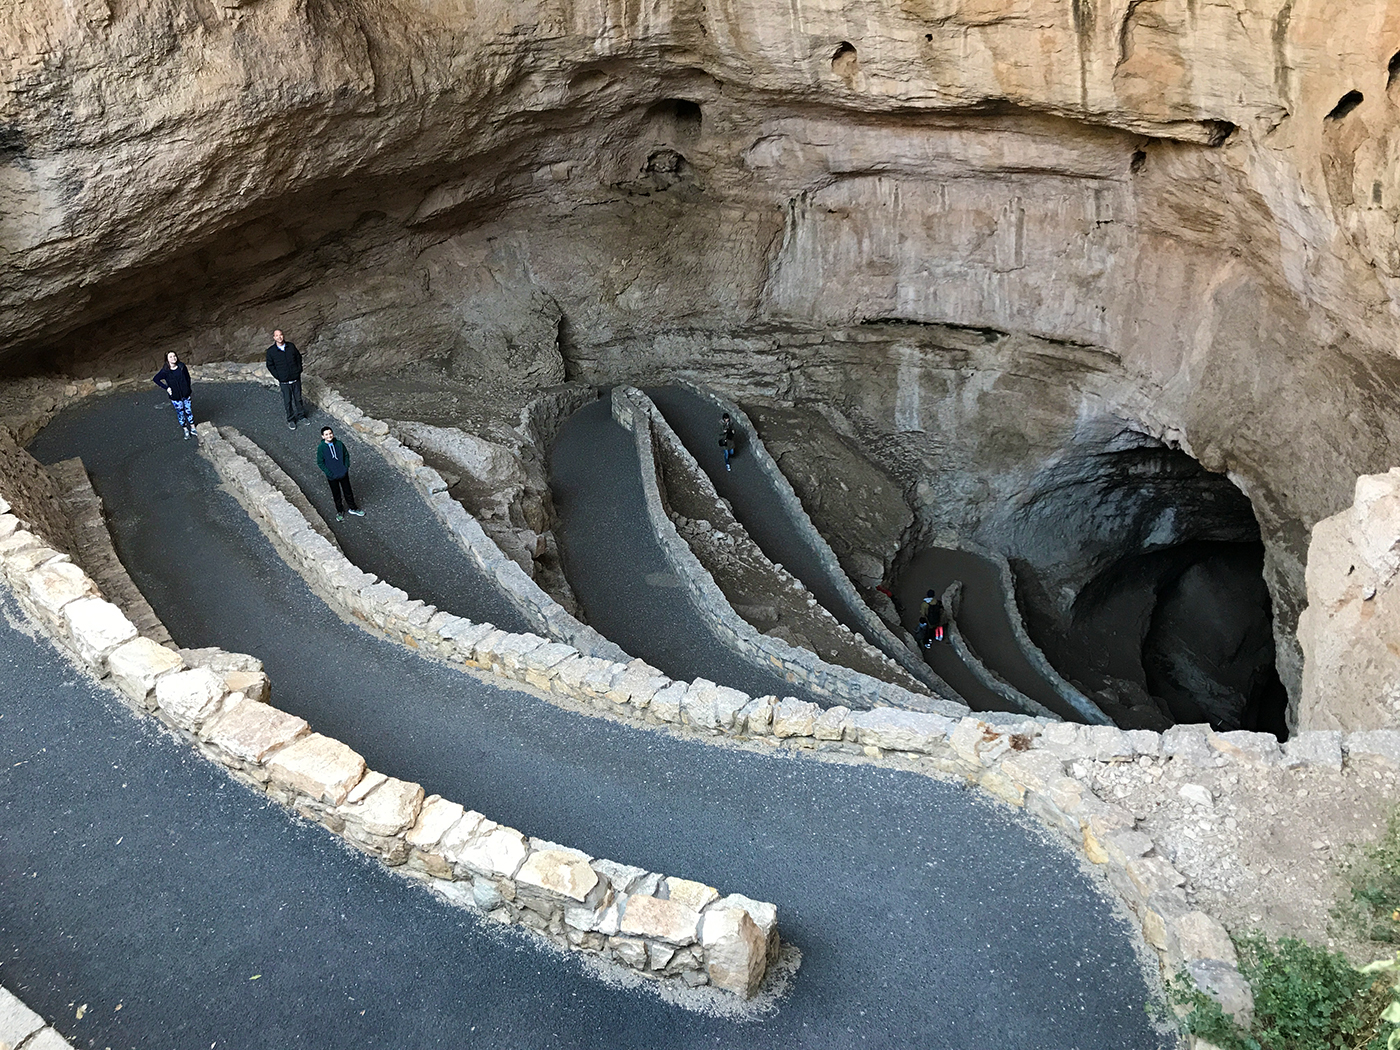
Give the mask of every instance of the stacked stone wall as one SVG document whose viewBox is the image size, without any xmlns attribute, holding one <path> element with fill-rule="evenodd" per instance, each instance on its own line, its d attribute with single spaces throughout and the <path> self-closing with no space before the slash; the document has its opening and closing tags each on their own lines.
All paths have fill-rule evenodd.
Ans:
<svg viewBox="0 0 1400 1050">
<path fill-rule="evenodd" d="M 745 433 L 749 444 L 746 450 L 772 487 L 800 542 L 806 544 L 818 559 L 829 580 L 842 596 L 849 610 L 858 618 L 862 632 L 910 673 L 937 689 L 947 689 L 906 640 L 900 638 L 861 597 L 827 541 L 811 520 L 798 496 L 779 466 L 767 450 L 750 418 L 738 405 L 713 392 L 681 379 L 678 384 L 714 405 L 717 414 L 727 413 Z"/>
<path fill-rule="evenodd" d="M 376 589 L 355 592 L 363 608 L 376 607 L 387 631 L 370 616 L 356 617 L 367 626 L 422 650 L 424 633 L 434 635 L 429 651 L 461 666 L 485 669 L 534 686 L 553 701 L 641 725 L 848 761 L 871 761 L 926 774 L 956 776 L 1036 818 L 1099 869 L 1138 922 L 1146 942 L 1157 951 L 1165 973 L 1185 971 L 1239 1019 L 1252 1011 L 1252 994 L 1237 969 L 1233 945 L 1221 924 L 1190 901 L 1186 879 L 1126 806 L 1104 799 L 1089 786 L 1107 772 L 1133 764 L 1150 768 L 1273 774 L 1283 779 L 1278 798 L 1302 797 L 1323 778 L 1400 771 L 1400 730 L 1300 732 L 1282 746 L 1272 735 L 1244 732 L 1216 733 L 1207 726 L 1176 726 L 1162 733 L 992 715 L 959 717 L 881 707 L 859 712 L 771 696 L 757 698 L 704 681 L 674 682 L 641 661 L 607 661 L 539 636 L 511 634 L 435 611 L 419 626 L 425 607 L 344 563 L 344 582 Z M 16 570 L 35 571 L 34 556 L 12 542 L 13 514 L 0 515 L 0 567 L 8 580 Z M 310 526 L 279 513 L 275 522 L 313 544 Z M 353 616 L 348 592 L 332 600 L 333 606 Z M 292 562 L 317 589 L 312 571 Z M 1250 778 L 1230 776 L 1224 783 L 1251 784 Z M 1231 803 L 1223 792 L 1213 802 L 1223 808 Z M 23 601 L 27 580 L 12 588 Z M 53 550 L 48 557 L 61 565 L 64 556 Z"/>
<path fill-rule="evenodd" d="M 242 782 L 325 827 L 386 865 L 427 884 L 455 904 L 477 908 L 496 920 L 532 929 L 562 947 L 599 955 L 649 977 L 752 996 L 779 948 L 774 906 L 681 878 L 646 871 L 526 835 L 412 784 L 369 769 L 362 756 L 338 740 L 314 732 L 305 720 L 270 705 L 271 685 L 256 658 L 217 650 L 174 651 L 141 634 L 118 606 L 104 599 L 93 579 L 39 534 L 24 527 L 8 502 L 0 498 L 0 574 L 24 611 L 82 666 L 111 685 L 138 711 L 153 715 Z M 276 490 L 263 494 L 270 517 L 344 560 Z M 244 481 L 267 485 L 250 462 L 239 456 Z M 234 452 L 206 422 L 203 438 Z M 12 462 L 4 461 L 0 477 L 11 477 Z M 62 513 L 56 496 L 48 512 Z M 17 449 L 9 460 L 29 456 Z"/>
<path fill-rule="evenodd" d="M 927 696 L 826 661 L 809 651 L 760 633 L 736 613 L 717 584 L 678 533 L 667 512 L 663 495 L 660 463 L 656 453 L 658 428 L 669 429 L 648 397 L 636 388 L 614 387 L 611 397 L 614 418 L 635 435 L 647 511 L 655 534 L 667 560 L 717 634 L 732 649 L 765 670 L 778 670 L 788 681 L 817 696 L 857 708 L 889 706 L 960 716 L 968 712 L 967 706 L 942 696 Z M 678 439 L 673 440 L 670 447 L 685 455 Z M 944 683 L 941 688 L 949 695 L 953 693 Z"/>
<path fill-rule="evenodd" d="M 287 558 L 332 605 L 376 631 L 459 666 L 489 671 L 531 685 L 565 707 L 583 708 L 636 724 L 850 761 L 875 760 L 927 774 L 955 776 L 1034 817 L 1101 870 L 1111 888 L 1137 920 L 1145 940 L 1158 952 L 1165 973 L 1187 972 L 1233 1014 L 1244 1019 L 1252 1009 L 1252 994 L 1238 970 L 1234 947 L 1222 924 L 1188 900 L 1185 879 L 1124 805 L 1105 800 L 1089 787 L 1099 768 L 1142 762 L 1208 768 L 1272 769 L 1288 774 L 1339 773 L 1346 764 L 1400 769 L 1400 732 L 1302 733 L 1282 746 L 1270 735 L 1245 732 L 1216 733 L 1207 726 L 1176 726 L 1162 734 L 1009 715 L 949 715 L 884 707 L 857 711 L 775 696 L 757 697 L 704 680 L 674 681 L 639 659 L 626 663 L 594 658 L 538 635 L 514 634 L 435 610 L 353 568 L 341 557 L 333 559 L 310 530 L 282 512 L 269 511 L 258 520 Z M 232 468 L 239 458 L 231 449 L 217 453 L 213 434 L 206 445 L 231 483 L 252 472 Z M 268 493 L 253 487 L 244 498 L 245 506 L 262 508 Z"/>
</svg>

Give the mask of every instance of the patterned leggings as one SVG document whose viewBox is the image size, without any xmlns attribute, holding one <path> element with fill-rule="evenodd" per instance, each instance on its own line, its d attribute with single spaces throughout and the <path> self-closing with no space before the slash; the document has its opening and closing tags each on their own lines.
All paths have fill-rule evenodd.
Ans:
<svg viewBox="0 0 1400 1050">
<path fill-rule="evenodd" d="M 194 426 L 192 412 L 192 399 L 188 398 L 181 400 L 172 400 L 171 403 L 175 408 L 179 422 L 182 427 L 191 428 Z"/>
</svg>

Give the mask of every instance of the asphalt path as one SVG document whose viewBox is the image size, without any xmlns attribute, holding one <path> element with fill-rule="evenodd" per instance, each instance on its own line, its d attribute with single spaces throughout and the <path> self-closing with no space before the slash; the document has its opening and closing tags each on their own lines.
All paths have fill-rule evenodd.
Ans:
<svg viewBox="0 0 1400 1050">
<path fill-rule="evenodd" d="M 859 634 L 865 630 L 813 549 L 799 540 L 797 530 L 767 475 L 757 467 L 749 447 L 751 436 L 736 422 L 736 454 L 731 461 L 731 470 L 726 471 L 718 444 L 719 420 L 713 404 L 689 390 L 679 387 L 648 388 L 647 392 L 676 433 L 713 482 L 719 495 L 729 501 L 736 517 L 770 560 L 781 564 L 798 578 L 827 610 Z M 1008 711 L 1012 705 L 983 685 L 947 645 L 925 652 L 926 663 L 975 711 Z"/>
<path fill-rule="evenodd" d="M 920 552 L 902 572 L 897 590 L 905 624 L 912 630 L 916 625 L 923 597 L 930 588 L 940 596 L 955 579 L 964 583 L 957 618 L 958 626 L 969 646 L 985 664 L 1022 693 L 1067 719 L 1083 722 L 1083 716 L 1074 711 L 1026 657 L 1009 622 L 1000 574 L 991 562 L 971 552 L 934 547 Z"/>
<path fill-rule="evenodd" d="M 751 435 L 735 420 L 736 453 L 731 459 L 730 470 L 724 470 L 723 451 L 719 448 L 720 420 L 715 405 L 686 388 L 670 386 L 646 389 L 646 393 L 658 407 L 668 423 L 711 480 L 720 496 L 729 501 L 736 517 L 769 560 L 781 564 L 807 587 L 819 603 L 850 629 L 864 636 L 863 624 L 834 583 L 815 550 L 798 540 L 794 525 L 767 475 L 757 466 L 750 449 Z"/>
<path fill-rule="evenodd" d="M 78 1044 L 118 1048 L 301 1046 L 430 1047 L 977 1047 L 1142 1048 L 1165 1045 L 1143 1010 L 1151 996 L 1129 930 L 1068 853 L 975 792 L 909 773 L 719 748 L 568 713 L 534 697 L 440 665 L 341 622 L 284 565 L 192 447 L 180 441 L 157 398 L 114 396 L 66 412 L 34 442 L 41 460 L 82 455 L 107 506 L 119 553 L 179 643 L 251 652 L 266 662 L 276 703 L 363 752 L 372 767 L 408 779 L 538 836 L 776 902 L 784 936 L 803 951 L 802 969 L 775 1010 L 747 1024 L 688 1012 L 643 990 L 614 987 L 586 974 L 582 963 L 447 905 L 248 790 L 78 674 L 44 642 L 12 628 L 0 633 L 0 979 Z"/>
<path fill-rule="evenodd" d="M 299 486 L 332 529 L 346 556 L 362 569 L 443 610 L 514 632 L 531 631 L 534 627 L 458 545 L 407 478 L 346 425 L 315 409 L 310 400 L 305 401 L 312 418 L 293 431 L 287 428 L 279 391 L 255 383 L 200 383 L 195 397 L 197 418 L 234 426 L 258 443 Z M 330 489 L 315 460 L 323 425 L 331 425 L 350 453 L 350 476 L 357 501 L 367 516 L 337 522 Z M 139 412 L 148 395 L 128 394 L 111 400 Z"/>
<path fill-rule="evenodd" d="M 560 523 L 558 533 L 564 570 L 590 625 L 627 651 L 677 679 L 705 678 L 756 696 L 773 695 L 816 700 L 809 692 L 751 660 L 744 659 L 720 640 L 665 556 L 647 514 L 634 435 L 613 419 L 607 397 L 583 406 L 560 427 L 551 455 L 551 492 Z"/>
</svg>

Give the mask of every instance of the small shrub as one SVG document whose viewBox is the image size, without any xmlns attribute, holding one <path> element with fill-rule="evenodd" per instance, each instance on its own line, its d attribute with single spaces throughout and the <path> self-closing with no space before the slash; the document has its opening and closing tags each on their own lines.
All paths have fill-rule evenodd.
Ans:
<svg viewBox="0 0 1400 1050">
<path fill-rule="evenodd" d="M 1383 944 L 1400 944 L 1400 811 L 1392 815 L 1380 840 L 1373 845 L 1354 848 L 1341 864 L 1339 873 L 1349 894 L 1331 912 L 1337 932 Z"/>
<path fill-rule="evenodd" d="M 1394 1001 L 1392 981 L 1386 974 L 1356 970 L 1343 955 L 1312 946 L 1300 940 L 1285 937 L 1273 943 L 1262 937 L 1248 937 L 1239 942 L 1240 970 L 1252 987 L 1256 1004 L 1250 1029 L 1240 1029 L 1216 1002 L 1198 990 L 1185 975 L 1169 984 L 1169 1001 L 1187 1009 L 1184 1024 L 1189 1032 L 1226 1050 L 1385 1050 L 1395 1026 L 1382 1017 Z"/>
</svg>

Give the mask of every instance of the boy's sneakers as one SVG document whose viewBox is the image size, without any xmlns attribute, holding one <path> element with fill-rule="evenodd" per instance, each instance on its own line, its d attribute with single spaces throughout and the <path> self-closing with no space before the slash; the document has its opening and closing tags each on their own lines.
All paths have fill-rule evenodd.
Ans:
<svg viewBox="0 0 1400 1050">
<path fill-rule="evenodd" d="M 289 421 L 287 425 L 288 425 L 289 430 L 295 431 L 297 429 L 297 425 L 296 421 Z"/>
<path fill-rule="evenodd" d="M 365 511 L 358 509 L 350 509 L 349 512 L 352 515 L 359 517 L 365 516 Z"/>
<path fill-rule="evenodd" d="M 190 436 L 190 432 L 189 428 L 182 428 L 183 439 L 188 440 Z"/>
<path fill-rule="evenodd" d="M 345 515 L 342 513 L 337 513 L 335 521 L 339 522 L 343 522 L 345 519 Z"/>
</svg>

